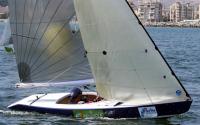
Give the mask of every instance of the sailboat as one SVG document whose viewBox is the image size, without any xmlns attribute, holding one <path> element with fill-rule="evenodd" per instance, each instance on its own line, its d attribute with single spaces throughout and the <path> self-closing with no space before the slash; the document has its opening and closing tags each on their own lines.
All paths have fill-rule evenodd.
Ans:
<svg viewBox="0 0 200 125">
<path fill-rule="evenodd" d="M 160 52 L 158 48 L 133 11 L 126 0 L 32 0 L 9 0 L 11 20 L 12 35 L 14 42 L 19 75 L 21 82 L 25 84 L 35 84 L 67 82 L 74 83 L 81 81 L 85 82 L 89 79 L 94 79 L 97 92 L 83 92 L 78 88 L 74 88 L 71 92 L 65 93 L 58 93 L 38 94 L 32 95 L 15 103 L 11 104 L 8 108 L 15 110 L 29 111 L 33 111 L 41 113 L 51 113 L 79 118 L 92 117 L 125 118 L 159 118 L 168 117 L 184 113 L 188 111 L 192 102 L 192 99 Z M 70 28 L 70 21 L 74 19 L 74 15 L 77 17 L 79 28 Z"/>
</svg>

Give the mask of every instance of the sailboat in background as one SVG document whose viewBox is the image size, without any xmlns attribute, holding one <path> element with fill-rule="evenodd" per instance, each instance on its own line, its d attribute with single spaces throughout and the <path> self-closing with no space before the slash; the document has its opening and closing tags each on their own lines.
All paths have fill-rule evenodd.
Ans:
<svg viewBox="0 0 200 125">
<path fill-rule="evenodd" d="M 46 86 L 56 84 L 67 84 L 75 81 L 79 84 L 92 81 L 92 76 L 88 61 L 84 56 L 85 51 L 83 47 L 81 36 L 79 31 L 73 32 L 69 24 L 74 17 L 75 13 L 72 0 L 68 1 L 64 0 L 55 1 L 49 0 L 10 0 L 9 3 L 10 16 L 12 33 L 12 38 L 14 42 L 14 46 L 16 53 L 16 57 L 19 75 L 21 83 L 17 84 L 18 87 L 23 87 Z"/>
<path fill-rule="evenodd" d="M 1 27 L 0 34 L 0 46 L 2 46 L 2 50 L 4 47 L 4 50 L 8 53 L 14 53 L 13 45 L 12 43 L 11 34 L 10 23 L 9 18 L 5 18 L 7 19 L 0 19 L 0 29 Z"/>
<path fill-rule="evenodd" d="M 10 38 L 11 36 L 10 21 L 8 17 L 8 6 L 4 7 L 1 7 L 0 5 L 0 12 L 1 10 L 0 17 L 1 15 L 0 24 L 0 30 L 1 28 L 0 33 L 0 50 L 1 48 L 2 50 L 4 46 L 5 51 L 9 53 L 13 53 L 14 52 L 13 47 L 11 42 L 12 42 Z M 2 48 L 1 47 L 2 46 L 3 46 Z"/>
<path fill-rule="evenodd" d="M 37 82 L 41 84 L 47 81 L 56 82 L 74 82 L 94 78 L 96 86 L 97 92 L 83 92 L 76 87 L 71 93 L 43 94 L 38 94 L 30 96 L 15 103 L 9 106 L 10 109 L 28 111 L 34 111 L 42 113 L 51 113 L 76 117 L 98 117 L 121 118 L 154 118 L 167 117 L 183 113 L 189 110 L 192 100 L 190 96 L 187 92 L 174 73 L 147 32 L 134 13 L 126 0 L 55 0 L 16 0 L 9 0 L 11 16 L 11 25 L 18 66 L 18 70 L 21 81 L 27 84 Z M 75 17 L 75 12 L 80 26 L 80 30 L 73 30 L 70 27 L 70 21 Z"/>
<path fill-rule="evenodd" d="M 9 40 L 11 35 L 10 26 L 10 24 L 9 19 L 0 19 L 1 34 L 0 37 L 0 46 L 6 45 L 9 44 Z"/>
</svg>

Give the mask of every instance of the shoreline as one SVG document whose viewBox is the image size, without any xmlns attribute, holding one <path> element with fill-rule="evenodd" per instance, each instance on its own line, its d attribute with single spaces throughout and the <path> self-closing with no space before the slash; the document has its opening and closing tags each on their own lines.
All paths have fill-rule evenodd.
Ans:
<svg viewBox="0 0 200 125">
<path fill-rule="evenodd" d="M 170 22 L 158 22 L 154 23 L 144 23 L 144 26 L 149 27 L 173 27 L 188 28 L 200 28 L 200 22 L 195 22 L 197 23 L 192 22 L 194 23 L 188 22 L 178 22 L 176 23 L 172 22 L 174 23 Z"/>
</svg>

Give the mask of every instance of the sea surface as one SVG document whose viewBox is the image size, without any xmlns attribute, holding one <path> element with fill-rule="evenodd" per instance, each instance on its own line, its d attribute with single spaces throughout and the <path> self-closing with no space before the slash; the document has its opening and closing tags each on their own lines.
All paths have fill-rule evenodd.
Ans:
<svg viewBox="0 0 200 125">
<path fill-rule="evenodd" d="M 35 93 L 65 92 L 69 90 L 68 86 L 60 87 L 44 87 L 24 89 L 22 88 L 15 88 L 15 83 L 19 81 L 16 67 L 15 56 L 11 54 L 4 52 L 3 47 L 0 47 L 0 125 L 74 125 L 78 124 L 93 125 L 153 125 L 200 125 L 200 29 L 196 28 L 152 28 L 146 28 L 163 54 L 183 84 L 190 94 L 193 99 L 192 105 L 190 109 L 187 113 L 169 118 L 165 119 L 136 120 L 117 119 L 119 120 L 102 118 L 98 119 L 77 119 L 69 118 L 47 114 L 43 114 L 23 112 L 10 111 L 7 107 L 11 103 Z"/>
</svg>

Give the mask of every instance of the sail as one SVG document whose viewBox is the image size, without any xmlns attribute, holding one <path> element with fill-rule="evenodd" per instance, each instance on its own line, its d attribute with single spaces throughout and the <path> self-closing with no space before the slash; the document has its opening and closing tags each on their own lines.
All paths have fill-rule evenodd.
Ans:
<svg viewBox="0 0 200 125">
<path fill-rule="evenodd" d="M 94 77 L 96 84 L 98 93 L 103 97 L 109 100 L 117 100 L 126 101 L 136 105 L 151 104 L 166 102 L 171 102 L 184 101 L 188 98 L 187 93 L 178 80 L 170 68 L 149 36 L 146 31 L 132 11 L 126 0 L 74 0 L 75 8 L 84 44 Z"/>
<path fill-rule="evenodd" d="M 70 22 L 74 20 L 75 12 L 73 0 L 8 0 L 9 6 L 12 35 L 19 75 L 21 82 L 28 83 L 39 83 L 44 82 L 48 83 L 73 81 L 80 80 L 91 79 L 92 75 L 90 69 L 87 58 L 85 56 L 85 51 L 83 47 L 81 35 L 79 30 L 74 31 L 71 27 L 72 27 Z"/>
<path fill-rule="evenodd" d="M 9 44 L 9 40 L 11 35 L 10 26 L 10 24 L 9 19 L 0 19 L 0 26 L 1 28 L 0 35 L 1 33 L 0 38 L 0 46 L 7 45 Z"/>
</svg>

